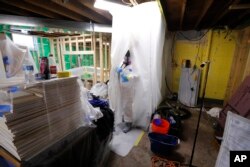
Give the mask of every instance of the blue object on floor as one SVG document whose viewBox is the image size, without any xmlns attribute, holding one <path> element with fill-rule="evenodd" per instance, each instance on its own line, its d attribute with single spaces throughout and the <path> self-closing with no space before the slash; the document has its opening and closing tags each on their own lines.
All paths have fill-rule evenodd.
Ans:
<svg viewBox="0 0 250 167">
<path fill-rule="evenodd" d="M 151 146 L 151 151 L 155 153 L 156 154 L 165 155 L 169 155 L 176 147 L 179 143 L 179 139 L 175 136 L 162 134 L 156 133 L 149 133 L 148 136 L 150 140 Z"/>
</svg>

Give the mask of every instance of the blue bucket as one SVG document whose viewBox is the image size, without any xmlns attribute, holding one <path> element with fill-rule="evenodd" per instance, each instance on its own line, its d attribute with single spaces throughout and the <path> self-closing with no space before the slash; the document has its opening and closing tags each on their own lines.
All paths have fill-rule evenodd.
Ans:
<svg viewBox="0 0 250 167">
<path fill-rule="evenodd" d="M 169 155 L 177 146 L 180 142 L 180 141 L 177 137 L 172 135 L 168 135 L 156 133 L 149 133 L 148 136 L 150 140 L 151 146 L 151 151 L 155 153 L 156 154 L 165 155 Z"/>
</svg>

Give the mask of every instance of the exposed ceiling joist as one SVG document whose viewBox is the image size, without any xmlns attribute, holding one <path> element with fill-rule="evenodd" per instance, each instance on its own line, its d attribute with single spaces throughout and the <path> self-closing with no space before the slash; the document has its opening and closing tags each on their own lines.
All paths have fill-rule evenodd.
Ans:
<svg viewBox="0 0 250 167">
<path fill-rule="evenodd" d="M 27 3 L 23 1 L 17 0 L 5 1 L 7 0 L 0 0 L 1 2 L 2 3 L 10 5 L 16 7 L 26 10 L 31 12 L 36 13 L 40 15 L 43 15 L 49 18 L 63 18 L 59 15 L 54 13 L 49 11 L 49 10 L 42 8 L 40 8 L 31 4 Z"/>
<path fill-rule="evenodd" d="M 236 5 L 231 5 L 229 6 L 229 10 L 235 10 L 246 9 L 250 9 L 250 4 L 234 4 Z"/>
<path fill-rule="evenodd" d="M 183 30 L 198 30 L 212 28 L 219 28 L 227 26 L 230 28 L 237 27 L 235 26 L 228 26 L 236 23 L 240 25 L 241 24 L 246 26 L 250 22 L 250 18 L 248 19 L 249 14 L 245 11 L 249 9 L 250 11 L 250 6 L 247 0 L 188 0 L 159 0 L 163 10 L 166 20 L 168 24 L 168 30 L 172 31 Z M 235 19 L 229 19 L 233 17 Z M 231 9 L 228 8 L 231 7 Z"/>
<path fill-rule="evenodd" d="M 249 15 L 250 7 L 249 0 L 178 0 L 158 0 L 161 5 L 167 22 L 168 30 L 173 31 L 184 30 L 198 30 L 212 28 L 221 28 L 227 26 L 230 28 L 241 28 L 250 25 L 250 13 Z M 5 14 L 9 14 L 23 16 L 27 16 L 49 18 L 60 20 L 87 22 L 91 21 L 94 23 L 107 24 L 111 25 L 112 21 L 112 17 L 110 13 L 104 10 L 101 10 L 94 8 L 94 4 L 95 0 L 0 0 L 0 13 Z M 107 0 L 109 1 L 125 5 L 126 2 L 130 3 L 130 0 Z M 146 2 L 151 0 L 137 0 L 138 4 Z"/>
<path fill-rule="evenodd" d="M 181 13 L 180 24 L 180 28 L 181 30 L 183 26 L 181 25 L 183 25 L 183 21 L 185 13 L 186 6 L 187 0 L 182 0 L 181 4 L 182 2 Z"/>
<path fill-rule="evenodd" d="M 15 15 L 28 16 L 34 16 L 43 17 L 43 16 L 29 11 L 22 9 L 21 9 L 17 7 L 12 6 L 7 4 L 1 4 L 0 6 L 0 10 L 8 12 Z"/>
<path fill-rule="evenodd" d="M 110 20 L 109 20 L 102 16 L 94 12 L 94 11 L 83 5 L 79 2 L 75 0 L 72 0 L 64 3 L 60 0 L 52 0 L 52 2 L 56 3 L 56 4 L 69 10 L 73 11 L 78 14 L 84 17 L 88 18 L 93 21 L 95 22 L 104 23 L 111 23 Z"/>
<path fill-rule="evenodd" d="M 248 10 L 244 12 L 238 16 L 238 18 L 233 20 L 229 25 L 231 27 L 237 27 L 238 23 L 241 22 L 242 19 L 248 15 L 250 15 L 250 10 Z"/>
<path fill-rule="evenodd" d="M 88 21 L 88 18 L 85 17 L 78 14 L 73 11 L 63 7 L 49 0 L 24 0 L 30 4 L 31 4 L 35 6 L 47 9 L 51 12 L 53 12 L 55 13 L 71 19 L 75 21 L 81 21 L 83 20 Z"/>
<path fill-rule="evenodd" d="M 204 17 L 208 10 L 211 6 L 213 2 L 213 0 L 207 0 L 203 7 L 202 12 L 200 15 L 200 16 L 197 21 L 194 27 L 196 29 L 197 29 L 201 21 Z"/>
<path fill-rule="evenodd" d="M 185 15 L 185 7 L 183 10 L 183 6 L 182 2 L 184 2 L 183 0 L 179 1 L 173 0 L 160 0 L 161 4 L 162 4 L 166 4 L 164 6 L 162 5 L 163 11 L 165 10 L 165 12 L 164 13 L 168 23 L 171 22 L 171 25 L 168 24 L 168 27 L 170 30 L 175 29 L 180 29 L 181 25 L 181 21 L 182 23 L 183 21 L 184 20 L 180 21 L 180 17 L 181 19 L 183 12 Z"/>
<path fill-rule="evenodd" d="M 237 4 L 241 1 L 239 0 L 229 0 L 228 3 L 225 4 L 224 9 L 221 10 L 223 11 L 219 13 L 219 14 L 214 17 L 214 21 L 212 23 L 211 21 L 210 27 L 214 27 L 225 15 L 229 13 L 230 9 L 229 11 L 229 6 L 233 4 Z"/>
<path fill-rule="evenodd" d="M 68 33 L 62 32 L 53 32 L 37 31 L 28 31 L 29 36 L 30 35 L 33 35 L 45 37 L 55 37 L 70 36 L 79 36 L 80 34 L 81 33 L 76 33 L 72 32 Z"/>
</svg>

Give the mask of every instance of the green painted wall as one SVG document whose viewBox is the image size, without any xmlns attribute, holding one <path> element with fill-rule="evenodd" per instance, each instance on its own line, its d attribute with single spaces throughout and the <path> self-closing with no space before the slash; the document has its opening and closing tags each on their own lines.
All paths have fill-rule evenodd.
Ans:
<svg viewBox="0 0 250 167">
<path fill-rule="evenodd" d="M 10 30 L 10 25 L 6 25 L 0 24 L 0 32 L 5 32 L 6 35 L 11 39 L 12 39 L 12 36 L 10 32 L 6 32 Z"/>
</svg>

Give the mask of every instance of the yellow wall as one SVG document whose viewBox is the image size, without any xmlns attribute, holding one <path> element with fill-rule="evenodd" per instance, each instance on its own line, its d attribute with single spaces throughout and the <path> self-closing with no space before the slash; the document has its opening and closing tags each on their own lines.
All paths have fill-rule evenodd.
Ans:
<svg viewBox="0 0 250 167">
<path fill-rule="evenodd" d="M 191 60 L 192 67 L 196 64 L 197 68 L 199 68 L 200 64 L 204 61 L 210 60 L 210 67 L 207 84 L 206 91 L 206 98 L 218 99 L 223 100 L 225 96 L 225 93 L 229 76 L 236 43 L 236 32 L 231 32 L 220 30 L 212 30 L 214 31 L 209 31 L 203 39 L 199 41 L 177 40 L 175 41 L 173 57 L 173 78 L 172 87 L 175 92 L 179 92 L 178 91 L 180 76 L 180 72 L 183 59 L 187 59 Z M 205 67 L 202 71 L 201 91 L 204 84 L 204 74 L 206 69 Z M 200 91 L 200 97 L 202 92 Z"/>
</svg>

